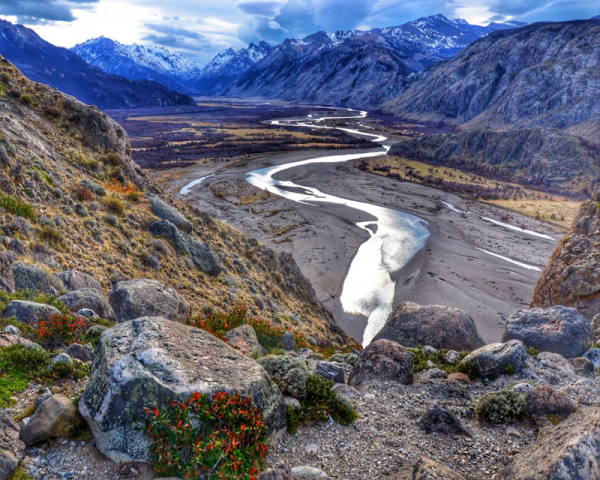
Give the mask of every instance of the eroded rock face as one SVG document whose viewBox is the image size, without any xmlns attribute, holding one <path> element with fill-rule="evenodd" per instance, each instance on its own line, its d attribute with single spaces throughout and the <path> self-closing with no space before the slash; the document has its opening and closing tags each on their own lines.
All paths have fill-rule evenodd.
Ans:
<svg viewBox="0 0 600 480">
<path fill-rule="evenodd" d="M 461 363 L 466 366 L 473 365 L 482 377 L 492 377 L 508 373 L 519 373 L 525 366 L 525 362 L 527 354 L 524 344 L 518 340 L 511 340 L 505 343 L 497 343 L 487 345 L 473 352 L 463 359 Z"/>
<path fill-rule="evenodd" d="M 486 345 L 478 334 L 473 319 L 464 311 L 454 308 L 434 305 L 422 306 L 408 301 L 399 305 L 391 315 L 383 329 L 376 335 L 375 340 L 386 339 L 394 341 L 406 347 L 414 348 L 420 345 L 429 345 L 439 349 L 444 349 L 460 351 L 471 351 Z"/>
<path fill-rule="evenodd" d="M 145 316 L 162 316 L 172 320 L 184 320 L 190 316 L 191 308 L 182 296 L 172 289 L 155 280 L 147 279 L 139 279 L 120 282 L 114 286 L 110 293 L 110 303 L 113 309 L 117 321 L 126 321 Z"/>
<path fill-rule="evenodd" d="M 167 220 L 160 221 L 150 224 L 150 232 L 157 237 L 159 235 L 171 242 L 176 250 L 190 255 L 195 265 L 203 271 L 213 276 L 218 275 L 222 270 L 219 259 L 217 258 L 208 242 L 201 242 L 192 236 L 179 230 L 174 224 Z"/>
<path fill-rule="evenodd" d="M 523 341 L 526 347 L 532 347 L 541 352 L 550 352 L 559 354 L 567 358 L 580 357 L 588 348 L 589 344 L 593 343 L 593 334 L 590 322 L 578 313 L 576 309 L 559 306 L 548 308 L 535 308 L 531 310 L 518 310 L 509 317 L 502 339 L 503 343 L 514 339 Z"/>
<path fill-rule="evenodd" d="M 360 353 L 356 361 L 350 374 L 348 383 L 353 386 L 359 386 L 373 380 L 386 381 L 393 381 L 404 384 L 410 384 L 413 380 L 413 372 L 412 367 L 414 355 L 398 343 L 385 339 L 380 339 L 372 343 Z"/>
<path fill-rule="evenodd" d="M 134 429 L 130 416 L 144 417 L 143 408 L 155 406 L 159 409 L 173 400 L 189 398 L 190 391 L 212 394 L 218 392 L 239 393 L 252 399 L 252 403 L 263 412 L 271 437 L 286 428 L 286 412 L 283 397 L 264 369 L 253 360 L 202 330 L 158 317 L 145 317 L 117 325 L 103 333 L 95 353 L 90 381 L 79 403 L 80 412 L 89 424 L 100 451 L 115 462 L 150 461 L 149 440 L 143 433 Z"/>
<path fill-rule="evenodd" d="M 549 307 L 555 305 L 562 305 L 575 308 L 590 321 L 600 312 L 600 211 L 596 207 L 600 200 L 600 185 L 597 185 L 591 199 L 582 205 L 570 231 L 563 239 L 553 252 L 535 289 L 531 307 Z"/>
<path fill-rule="evenodd" d="M 152 195 L 148 195 L 147 198 L 151 206 L 152 211 L 155 215 L 163 220 L 167 220 L 186 233 L 191 233 L 194 225 L 176 209 L 163 201 L 158 196 Z"/>
<path fill-rule="evenodd" d="M 600 409 L 591 407 L 582 407 L 579 411 L 571 415 L 565 420 L 555 426 L 546 427 L 541 430 L 536 441 L 515 458 L 513 462 L 501 473 L 500 478 L 507 480 L 552 479 L 593 479 L 600 478 Z"/>
<path fill-rule="evenodd" d="M 0 252 L 0 290 L 10 293 L 14 292 L 15 288 L 15 280 L 14 275 L 12 269 L 12 263 L 8 255 L 4 252 Z"/>
<path fill-rule="evenodd" d="M 0 480 L 8 480 L 13 476 L 17 468 L 25 453 L 25 443 L 19 437 L 20 426 L 5 412 L 0 413 Z"/>
<path fill-rule="evenodd" d="M 76 270 L 70 269 L 57 274 L 57 276 L 62 282 L 66 289 L 70 291 L 92 288 L 102 293 L 102 287 L 100 283 L 91 276 Z"/>
<path fill-rule="evenodd" d="M 90 309 L 103 319 L 111 320 L 115 320 L 115 314 L 111 306 L 100 291 L 94 288 L 84 288 L 72 291 L 58 298 L 72 311 L 76 312 L 83 309 Z"/>
</svg>

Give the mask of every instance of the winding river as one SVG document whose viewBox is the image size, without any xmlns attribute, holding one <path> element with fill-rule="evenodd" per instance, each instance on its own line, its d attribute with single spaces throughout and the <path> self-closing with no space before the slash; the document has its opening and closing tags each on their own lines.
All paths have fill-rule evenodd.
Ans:
<svg viewBox="0 0 600 480">
<path fill-rule="evenodd" d="M 425 226 L 426 222 L 418 217 L 391 209 L 326 194 L 315 188 L 302 186 L 289 181 L 276 180 L 274 175 L 293 168 L 316 163 L 336 163 L 385 156 L 390 147 L 383 145 L 381 149 L 365 153 L 352 153 L 329 156 L 322 156 L 300 161 L 256 170 L 246 173 L 246 180 L 258 188 L 278 195 L 293 201 L 317 207 L 321 204 L 333 204 L 342 205 L 367 213 L 377 219 L 373 221 L 359 222 L 356 225 L 370 234 L 370 238 L 360 246 L 350 266 L 343 285 L 340 301 L 346 313 L 362 315 L 369 319 L 363 338 L 363 346 L 367 346 L 383 326 L 392 310 L 396 284 L 393 275 L 406 265 L 420 249 L 424 247 L 430 234 Z M 355 116 L 308 118 L 304 120 L 273 120 L 272 124 L 292 127 L 317 128 L 327 129 L 334 128 L 354 134 L 369 137 L 376 143 L 384 142 L 387 138 L 383 136 L 345 128 L 316 125 L 326 119 L 357 118 L 365 118 L 368 112 L 359 112 Z"/>
</svg>

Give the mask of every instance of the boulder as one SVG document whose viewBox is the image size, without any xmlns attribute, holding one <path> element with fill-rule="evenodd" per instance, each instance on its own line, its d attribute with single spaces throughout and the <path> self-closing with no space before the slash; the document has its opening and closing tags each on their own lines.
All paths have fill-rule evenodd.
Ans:
<svg viewBox="0 0 600 480">
<path fill-rule="evenodd" d="M 598 348 L 592 348 L 588 350 L 581 357 L 586 358 L 591 361 L 595 369 L 600 368 L 600 349 Z"/>
<path fill-rule="evenodd" d="M 191 316 L 191 308 L 182 296 L 172 289 L 155 280 L 144 279 L 119 282 L 113 287 L 110 293 L 110 302 L 118 322 L 130 320 L 146 316 L 161 316 L 173 320 L 183 321 Z"/>
<path fill-rule="evenodd" d="M 94 350 L 91 344 L 80 345 L 80 344 L 75 343 L 66 348 L 65 353 L 71 358 L 79 360 L 83 362 L 91 362 L 92 360 Z"/>
<path fill-rule="evenodd" d="M 348 383 L 353 386 L 359 386 L 370 381 L 376 380 L 381 381 L 391 381 L 406 384 L 412 383 L 413 379 L 413 361 L 414 355 L 409 351 L 399 344 L 393 341 L 385 339 L 381 339 L 373 342 L 361 352 L 356 361 L 350 374 Z"/>
<path fill-rule="evenodd" d="M 57 394 L 44 401 L 31 417 L 29 421 L 20 431 L 20 439 L 28 446 L 35 445 L 46 441 L 50 439 L 65 436 L 68 434 L 70 428 L 77 420 L 77 410 L 72 400 L 63 395 Z"/>
<path fill-rule="evenodd" d="M 71 291 L 66 294 L 59 297 L 59 298 L 71 311 L 76 312 L 83 309 L 90 309 L 103 319 L 111 320 L 115 320 L 115 314 L 111 306 L 99 290 L 92 288 L 82 288 L 82 289 Z"/>
<path fill-rule="evenodd" d="M 292 475 L 290 467 L 283 462 L 278 462 L 277 464 L 261 473 L 257 480 L 292 480 Z"/>
<path fill-rule="evenodd" d="M 498 343 L 490 344 L 472 352 L 464 358 L 460 365 L 468 371 L 478 374 L 483 378 L 492 377 L 504 374 L 508 372 L 517 373 L 524 369 L 527 356 L 527 352 L 523 343 L 518 340 L 511 340 L 505 343 Z"/>
<path fill-rule="evenodd" d="M 4 314 L 5 318 L 10 318 L 14 317 L 17 321 L 28 324 L 36 324 L 40 320 L 48 320 L 53 315 L 60 315 L 61 312 L 56 308 L 52 306 L 29 301 L 17 300 L 13 300 L 8 305 Z"/>
<path fill-rule="evenodd" d="M 576 374 L 575 370 L 569 361 L 565 358 L 558 354 L 547 352 L 541 352 L 537 357 L 537 359 L 541 365 L 550 369 L 556 370 L 562 376 L 575 376 Z"/>
<path fill-rule="evenodd" d="M 66 365 L 73 365 L 73 361 L 72 359 L 68 354 L 64 353 L 60 353 L 58 354 L 52 358 L 51 363 L 49 367 L 50 369 L 57 365 L 63 364 Z"/>
<path fill-rule="evenodd" d="M 15 281 L 15 289 L 20 290 L 30 290 L 53 295 L 57 295 L 57 291 L 51 284 L 50 278 L 46 272 L 37 266 L 26 264 L 22 262 L 19 262 L 12 266 L 12 270 Z"/>
<path fill-rule="evenodd" d="M 282 345 L 285 351 L 294 351 L 296 347 L 296 342 L 294 334 L 292 332 L 286 331 L 282 339 Z"/>
<path fill-rule="evenodd" d="M 407 347 L 414 348 L 420 345 L 427 345 L 439 349 L 444 349 L 460 351 L 471 351 L 485 345 L 478 333 L 473 319 L 463 311 L 455 308 L 434 305 L 422 306 L 409 302 L 400 304 L 394 311 L 381 331 L 376 335 L 374 340 L 385 339 L 391 340 Z"/>
<path fill-rule="evenodd" d="M 350 400 L 361 396 L 359 391 L 353 387 L 349 385 L 338 383 L 340 384 L 335 384 L 331 389 L 341 396 L 345 398 Z"/>
<path fill-rule="evenodd" d="M 525 398 L 528 413 L 535 419 L 545 419 L 552 415 L 562 420 L 571 415 L 574 411 L 574 407 L 572 402 L 564 393 L 558 392 L 547 385 L 544 385 L 537 388 L 533 391 L 527 394 Z"/>
<path fill-rule="evenodd" d="M 179 229 L 187 233 L 191 233 L 193 229 L 193 224 L 176 209 L 163 201 L 158 197 L 154 195 L 148 195 L 147 198 L 151 206 L 152 213 L 163 220 L 169 221 Z"/>
<path fill-rule="evenodd" d="M 528 349 L 532 347 L 541 352 L 548 352 L 557 353 L 567 358 L 579 357 L 588 349 L 588 345 L 594 342 L 594 337 L 590 322 L 575 309 L 562 306 L 555 306 L 550 308 L 536 308 L 529 310 L 519 310 L 510 316 L 502 339 L 503 343 L 514 339 L 522 341 Z"/>
<path fill-rule="evenodd" d="M 238 393 L 252 399 L 252 404 L 262 411 L 271 441 L 286 429 L 286 410 L 283 396 L 263 368 L 254 361 L 203 330 L 158 317 L 144 317 L 117 325 L 102 334 L 94 356 L 91 377 L 79 403 L 80 412 L 91 428 L 98 449 L 110 459 L 120 464 L 135 461 L 151 461 L 150 439 L 131 422 L 131 416 L 145 417 L 144 408 L 156 407 L 160 410 L 174 399 L 185 400 L 194 391 L 211 395 L 216 392 Z"/>
<path fill-rule="evenodd" d="M 4 411 L 0 415 L 0 480 L 7 480 L 13 477 L 20 461 L 23 459 L 26 446 L 19 436 L 20 428 L 18 424 Z"/>
<path fill-rule="evenodd" d="M 344 370 L 342 366 L 333 362 L 319 361 L 315 369 L 314 373 L 332 381 L 337 384 L 345 384 L 345 374 Z"/>
<path fill-rule="evenodd" d="M 71 291 L 83 289 L 94 289 L 101 293 L 102 293 L 102 286 L 96 279 L 89 275 L 76 270 L 70 269 L 57 274 L 57 276 L 67 290 Z"/>
<path fill-rule="evenodd" d="M 16 344 L 23 344 L 21 345 L 32 343 L 34 343 L 26 339 L 19 335 L 9 334 L 0 334 L 0 348 L 4 348 Z"/>
<path fill-rule="evenodd" d="M 194 263 L 198 268 L 212 276 L 217 276 L 222 270 L 221 264 L 208 242 L 201 242 L 192 236 L 183 232 L 170 222 L 165 220 L 151 224 L 149 228 L 151 233 L 155 236 L 160 236 L 171 242 L 176 250 L 190 255 Z"/>
<path fill-rule="evenodd" d="M 580 376 L 589 377 L 593 375 L 595 370 L 594 365 L 588 358 L 580 357 L 576 357 L 578 358 L 573 358 L 569 359 L 569 362 L 575 371 L 576 374 Z"/>
<path fill-rule="evenodd" d="M 514 459 L 500 474 L 500 478 L 504 480 L 557 479 L 600 479 L 600 409 L 593 407 L 583 407 L 556 426 L 547 426 L 540 431 L 536 440 L 518 455 Z"/>
<path fill-rule="evenodd" d="M 15 290 L 15 280 L 12 268 L 12 263 L 9 256 L 6 252 L 0 252 L 0 290 L 4 291 L 8 293 L 13 293 Z"/>
<path fill-rule="evenodd" d="M 455 372 L 448 375 L 447 380 L 450 381 L 462 383 L 466 384 L 470 384 L 471 380 L 468 376 L 463 373 L 459 372 Z"/>
<path fill-rule="evenodd" d="M 252 357 L 258 356 L 260 357 L 265 356 L 267 352 L 259 343 L 254 329 L 249 325 L 243 325 L 227 332 L 225 336 L 229 345 L 239 350 L 246 355 Z"/>
<path fill-rule="evenodd" d="M 472 436 L 468 429 L 465 428 L 458 417 L 444 407 L 438 404 L 434 404 L 429 406 L 419 422 L 419 426 L 427 433 L 459 434 L 463 435 Z"/>
<path fill-rule="evenodd" d="M 412 480 L 466 480 L 466 478 L 435 461 L 425 458 L 421 458 L 414 467 L 412 474 Z"/>
</svg>

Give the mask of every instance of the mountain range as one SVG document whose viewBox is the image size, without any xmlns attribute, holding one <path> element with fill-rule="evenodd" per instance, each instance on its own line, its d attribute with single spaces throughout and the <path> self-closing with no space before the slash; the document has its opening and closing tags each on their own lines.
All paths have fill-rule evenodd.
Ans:
<svg viewBox="0 0 600 480">
<path fill-rule="evenodd" d="M 124 77 L 107 73 L 99 68 L 91 66 L 78 56 L 67 49 L 55 46 L 43 40 L 32 30 L 21 25 L 14 25 L 8 21 L 0 20 L 0 54 L 12 62 L 30 79 L 58 89 L 88 104 L 92 104 L 104 109 L 138 107 L 165 105 L 190 105 L 194 103 L 192 98 L 173 90 L 155 81 L 133 81 Z"/>
</svg>

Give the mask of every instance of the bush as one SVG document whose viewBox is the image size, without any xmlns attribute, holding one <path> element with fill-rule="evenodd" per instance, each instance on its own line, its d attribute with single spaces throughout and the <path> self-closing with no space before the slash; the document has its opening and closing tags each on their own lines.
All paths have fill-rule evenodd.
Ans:
<svg viewBox="0 0 600 480">
<path fill-rule="evenodd" d="M 80 185 L 75 188 L 75 193 L 74 191 L 76 198 L 80 201 L 91 201 L 95 200 L 96 196 L 94 192 L 89 187 L 82 185 Z"/>
<path fill-rule="evenodd" d="M 125 205 L 123 201 L 119 198 L 113 195 L 109 195 L 102 198 L 102 203 L 110 213 L 117 215 L 123 215 L 125 209 Z"/>
<path fill-rule="evenodd" d="M 477 404 L 476 409 L 477 417 L 482 421 L 495 424 L 509 423 L 515 421 L 521 421 L 526 415 L 526 404 L 524 396 L 520 393 L 509 390 L 500 390 L 502 391 L 488 393 L 481 398 Z"/>
<path fill-rule="evenodd" d="M 7 84 L 11 82 L 11 78 L 9 74 L 5 72 L 1 72 L 3 73 L 0 73 L 0 82 Z"/>
<path fill-rule="evenodd" d="M 75 343 L 83 343 L 84 335 L 91 325 L 90 320 L 84 317 L 67 314 L 55 315 L 51 316 L 48 320 L 40 320 L 35 328 L 34 326 L 36 340 L 46 348 L 56 348 Z"/>
<path fill-rule="evenodd" d="M 257 479 L 258 469 L 267 455 L 266 436 L 267 429 L 260 411 L 250 405 L 250 399 L 224 393 L 215 393 L 211 402 L 205 394 L 192 391 L 190 401 L 174 400 L 160 412 L 156 407 L 143 409 L 148 415 L 142 428 L 152 440 L 151 450 L 154 457 L 153 469 L 158 476 L 188 478 Z"/>
<path fill-rule="evenodd" d="M 20 94 L 20 99 L 21 103 L 26 104 L 24 105 L 30 106 L 33 104 L 33 100 L 31 96 L 28 94 L 22 94 L 21 96 Z"/>
<path fill-rule="evenodd" d="M 101 157 L 100 158 L 100 162 L 101 161 L 107 165 L 116 166 L 122 165 L 121 164 L 121 159 L 119 155 L 114 153 L 110 153 L 106 155 Z"/>
<path fill-rule="evenodd" d="M 48 305 L 53 306 L 63 313 L 67 313 L 68 309 L 64 303 L 53 296 L 53 295 L 40 292 L 35 292 L 31 290 L 18 290 L 10 294 L 0 290 L 0 311 L 4 312 L 6 310 L 8 303 L 14 300 L 25 300 Z"/>
<path fill-rule="evenodd" d="M 8 195 L 0 195 L 0 207 L 4 208 L 8 211 L 16 215 L 29 219 L 34 219 L 37 217 L 37 213 L 34 207 L 26 202 Z"/>
<path fill-rule="evenodd" d="M 64 238 L 62 233 L 55 227 L 48 225 L 43 225 L 39 233 L 40 239 L 52 244 L 61 244 Z"/>
<path fill-rule="evenodd" d="M 283 395 L 288 395 L 298 399 L 302 399 L 306 396 L 307 386 L 307 382 L 311 375 L 310 371 L 304 362 L 298 359 L 284 355 L 269 355 L 256 360 L 265 370 L 269 376 L 279 388 Z"/>
</svg>

